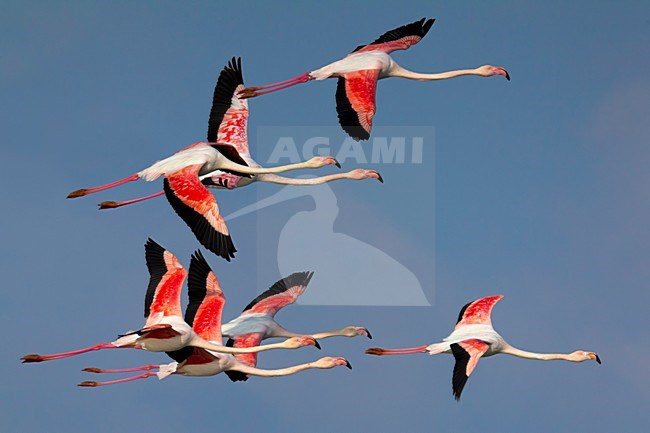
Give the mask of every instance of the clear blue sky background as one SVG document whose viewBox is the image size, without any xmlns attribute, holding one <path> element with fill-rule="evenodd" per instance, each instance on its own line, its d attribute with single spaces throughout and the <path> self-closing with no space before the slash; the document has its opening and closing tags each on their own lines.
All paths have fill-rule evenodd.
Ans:
<svg viewBox="0 0 650 433">
<path fill-rule="evenodd" d="M 3 164 L 1 269 L 3 284 L 0 430 L 8 432 L 204 431 L 219 429 L 282 431 L 424 430 L 437 432 L 468 431 L 633 431 L 647 427 L 650 382 L 647 311 L 650 273 L 650 128 L 649 124 L 650 8 L 645 2 L 439 2 L 338 2 L 295 4 L 291 2 L 37 2 L 4 0 L 0 12 L 0 79 Z M 99 389 L 80 389 L 73 385 L 89 377 L 79 370 L 86 366 L 117 367 L 167 361 L 162 355 L 129 351 L 107 351 L 40 365 L 21 365 L 17 359 L 24 353 L 61 351 L 112 339 L 117 333 L 142 325 L 142 301 L 147 279 L 141 246 L 149 235 L 174 251 L 185 264 L 197 243 L 163 200 L 99 214 L 93 205 L 99 200 L 127 198 L 153 191 L 160 185 L 133 185 L 85 200 L 65 201 L 68 191 L 119 178 L 204 137 L 212 91 L 218 71 L 232 55 L 242 55 L 246 82 L 261 85 L 319 67 L 389 30 L 424 16 L 437 17 L 436 24 L 420 45 L 394 56 L 401 65 L 420 71 L 440 71 L 489 63 L 507 66 L 513 80 L 467 78 L 431 84 L 391 79 L 379 83 L 377 125 L 435 126 L 435 164 L 425 173 L 408 173 L 418 167 L 379 167 L 387 184 L 343 183 L 334 186 L 341 207 L 336 229 L 381 247 L 383 238 L 408 240 L 391 254 L 419 269 L 435 267 L 435 275 L 423 273 L 432 307 L 291 307 L 279 315 L 287 326 L 308 331 L 361 323 L 371 329 L 376 340 L 347 339 L 323 341 L 323 354 L 312 349 L 264 355 L 261 366 L 278 367 L 329 354 L 348 356 L 355 370 L 316 371 L 281 379 L 230 383 L 225 376 L 203 379 L 175 377 Z M 404 346 L 435 342 L 448 334 L 463 303 L 495 292 L 507 295 L 494 311 L 494 325 L 511 343 L 530 350 L 560 352 L 587 349 L 599 352 L 604 365 L 536 362 L 501 356 L 480 361 L 459 404 L 451 396 L 452 356 L 375 358 L 362 354 L 369 345 Z M 276 268 L 253 266 L 260 262 L 274 263 L 273 251 L 257 250 L 253 216 L 232 223 L 240 253 L 232 264 L 209 256 L 227 294 L 226 318 L 236 315 L 255 294 L 278 277 Z M 260 126 L 337 125 L 333 101 L 335 81 L 307 85 L 252 101 L 251 138 Z M 265 184 L 218 196 L 223 206 L 233 211 L 275 190 Z M 434 216 L 426 226 L 416 218 L 423 213 Z"/>
</svg>

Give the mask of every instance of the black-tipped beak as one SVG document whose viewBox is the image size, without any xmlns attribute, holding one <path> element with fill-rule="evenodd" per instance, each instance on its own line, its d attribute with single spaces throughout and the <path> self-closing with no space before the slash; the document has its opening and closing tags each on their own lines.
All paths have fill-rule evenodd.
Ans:
<svg viewBox="0 0 650 433">
<path fill-rule="evenodd" d="M 352 366 L 349 361 L 346 360 L 346 367 L 351 370 L 352 368 Z"/>
<path fill-rule="evenodd" d="M 371 339 L 373 338 L 369 330 L 367 329 L 366 330 L 367 336 L 370 340 Z"/>
<path fill-rule="evenodd" d="M 377 179 L 382 183 L 384 183 L 384 181 L 380 173 L 377 172 L 378 177 Z"/>
<path fill-rule="evenodd" d="M 321 350 L 321 347 L 318 341 L 315 340 L 315 342 L 314 346 L 319 350 Z"/>
<path fill-rule="evenodd" d="M 341 168 L 341 164 L 335 159 L 334 158 L 335 163 L 334 165 L 338 168 L 340 169 Z"/>
<path fill-rule="evenodd" d="M 597 354 L 595 354 L 595 359 L 598 364 L 602 364 L 601 361 L 601 360 Z"/>
<path fill-rule="evenodd" d="M 510 80 L 510 76 L 507 70 L 504 69 L 505 73 L 505 77 L 509 82 Z"/>
</svg>

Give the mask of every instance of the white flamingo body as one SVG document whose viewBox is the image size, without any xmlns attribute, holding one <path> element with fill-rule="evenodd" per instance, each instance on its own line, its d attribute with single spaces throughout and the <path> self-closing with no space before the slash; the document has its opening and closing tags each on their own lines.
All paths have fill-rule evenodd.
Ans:
<svg viewBox="0 0 650 433">
<path fill-rule="evenodd" d="M 274 318 L 265 313 L 253 313 L 246 315 L 240 315 L 227 323 L 222 325 L 222 333 L 224 336 L 231 337 L 244 334 L 255 333 L 261 333 L 263 339 L 271 338 L 272 336 L 284 329 L 275 322 Z"/>
<path fill-rule="evenodd" d="M 374 50 L 372 51 L 358 52 L 352 53 L 344 58 L 310 72 L 309 75 L 315 80 L 323 80 L 338 77 L 348 73 L 353 73 L 357 71 L 370 69 L 378 71 L 378 79 L 382 79 L 390 77 L 395 69 L 396 63 L 389 54 L 380 50 Z"/>
</svg>

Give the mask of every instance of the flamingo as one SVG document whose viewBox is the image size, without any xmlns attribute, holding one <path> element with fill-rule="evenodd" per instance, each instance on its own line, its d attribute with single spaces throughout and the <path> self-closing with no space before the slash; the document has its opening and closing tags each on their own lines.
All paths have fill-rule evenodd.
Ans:
<svg viewBox="0 0 650 433">
<path fill-rule="evenodd" d="M 241 64 L 241 58 L 233 58 L 222 70 L 217 81 L 215 88 L 212 107 L 209 119 L 209 126 L 208 141 L 230 145 L 237 153 L 236 157 L 240 164 L 256 168 L 262 167 L 251 157 L 247 135 L 247 128 L 249 113 L 248 102 L 237 94 L 244 89 L 244 85 Z M 217 170 L 202 180 L 203 185 L 209 188 L 230 189 L 247 186 L 254 182 L 266 182 L 279 184 L 300 186 L 315 185 L 342 179 L 360 180 L 370 178 L 376 179 L 383 183 L 383 179 L 377 171 L 359 168 L 345 173 L 340 173 L 312 178 L 290 178 L 270 173 L 253 174 L 246 176 L 221 170 Z M 139 202 L 162 195 L 163 191 L 143 197 L 120 202 L 112 201 L 105 201 L 99 204 L 99 209 L 106 209 L 115 208 Z"/>
<path fill-rule="evenodd" d="M 246 160 L 241 157 L 237 148 L 231 144 L 217 142 L 224 134 L 233 125 L 224 125 L 220 138 L 219 131 L 221 121 L 216 120 L 221 116 L 234 123 L 244 120 L 244 133 L 246 116 L 242 118 L 242 114 L 228 116 L 223 110 L 223 104 L 213 107 L 208 133 L 208 141 L 194 143 L 171 156 L 123 179 L 96 187 L 79 189 L 69 194 L 67 198 L 76 198 L 108 189 L 137 180 L 154 181 L 160 177 L 164 178 L 164 192 L 173 209 L 190 228 L 202 245 L 209 250 L 229 261 L 237 251 L 221 214 L 215 198 L 206 188 L 202 181 L 212 177 L 216 171 L 242 177 L 259 174 L 269 174 L 304 168 L 318 168 L 328 165 L 341 166 L 332 156 L 316 156 L 305 162 L 269 168 L 265 168 L 258 165 L 248 166 Z M 226 68 L 225 76 L 236 73 Z M 145 197 L 150 198 L 163 194 L 159 192 Z M 238 130 L 234 134 L 240 134 L 243 130 Z M 221 94 L 216 92 L 216 99 Z"/>
<path fill-rule="evenodd" d="M 238 317 L 223 325 L 222 330 L 223 335 L 230 337 L 225 346 L 240 348 L 258 346 L 262 340 L 278 337 L 287 338 L 304 336 L 304 335 L 287 330 L 276 322 L 274 318 L 278 311 L 288 305 L 293 304 L 300 295 L 304 292 L 312 277 L 314 272 L 298 272 L 278 281 L 272 286 L 249 303 Z M 365 327 L 349 326 L 339 330 L 316 333 L 308 335 L 317 340 L 336 336 L 351 337 L 362 335 L 372 339 L 370 332 Z M 234 355 L 237 360 L 251 367 L 255 367 L 257 362 L 257 356 L 252 353 Z M 247 375 L 239 371 L 227 371 L 226 373 L 232 381 L 247 380 Z"/>
<path fill-rule="evenodd" d="M 172 374 L 188 376 L 210 376 L 225 372 L 237 372 L 241 374 L 270 377 L 287 375 L 314 368 L 327 369 L 344 365 L 351 369 L 350 363 L 343 357 L 324 357 L 316 361 L 280 369 L 270 370 L 259 369 L 240 362 L 232 355 L 189 346 L 179 350 L 167 353 L 175 362 L 161 365 L 146 365 L 134 368 L 118 369 L 85 368 L 84 371 L 95 373 L 116 373 L 140 371 L 146 372 L 135 376 L 106 382 L 88 381 L 81 382 L 78 386 L 93 387 L 116 384 L 156 376 L 161 380 Z M 201 253 L 197 251 L 191 258 L 188 281 L 189 302 L 185 315 L 185 320 L 200 337 L 216 345 L 222 345 L 221 321 L 225 298 L 216 276 Z M 301 336 L 306 344 L 315 344 L 314 338 Z M 152 372 L 156 368 L 158 372 Z"/>
<path fill-rule="evenodd" d="M 405 50 L 417 43 L 427 34 L 436 19 L 421 18 L 421 20 L 390 30 L 371 43 L 359 46 L 344 58 L 312 71 L 284 81 L 267 85 L 247 88 L 241 92 L 241 97 L 250 98 L 273 92 L 313 80 L 324 80 L 330 78 L 338 78 L 336 101 L 339 122 L 346 133 L 356 140 L 367 140 L 370 136 L 372 122 L 376 109 L 375 100 L 377 81 L 384 78 L 397 77 L 421 81 L 441 80 L 466 75 L 473 75 L 485 77 L 501 75 L 510 80 L 509 74 L 504 67 L 487 65 L 472 69 L 464 69 L 432 74 L 413 72 L 401 67 L 388 55 L 397 50 Z"/>
<path fill-rule="evenodd" d="M 23 363 L 41 362 L 64 358 L 102 349 L 133 348 L 156 352 L 171 352 L 190 346 L 228 353 L 246 353 L 281 348 L 298 348 L 307 345 L 317 345 L 315 339 L 304 338 L 300 339 L 296 338 L 286 340 L 282 343 L 266 345 L 262 347 L 237 349 L 224 347 L 204 340 L 182 319 L 180 303 L 181 291 L 187 273 L 175 256 L 150 238 L 145 245 L 145 256 L 150 278 L 145 298 L 145 325 L 141 330 L 127 332 L 111 343 L 100 343 L 83 349 L 48 355 L 29 354 L 21 358 Z"/>
<path fill-rule="evenodd" d="M 495 304 L 505 296 L 497 295 L 479 299 L 466 304 L 460 311 L 457 323 L 452 333 L 441 342 L 411 348 L 395 349 L 369 348 L 365 353 L 373 355 L 392 355 L 422 353 L 428 353 L 432 355 L 440 353 L 452 353 L 455 359 L 452 382 L 453 393 L 456 400 L 460 400 L 463 389 L 470 375 L 476 366 L 480 358 L 502 353 L 528 359 L 545 360 L 564 360 L 574 362 L 594 360 L 601 365 L 601 361 L 597 353 L 580 350 L 575 351 L 569 354 L 554 354 L 529 352 L 511 346 L 493 329 L 491 321 L 491 312 Z"/>
</svg>

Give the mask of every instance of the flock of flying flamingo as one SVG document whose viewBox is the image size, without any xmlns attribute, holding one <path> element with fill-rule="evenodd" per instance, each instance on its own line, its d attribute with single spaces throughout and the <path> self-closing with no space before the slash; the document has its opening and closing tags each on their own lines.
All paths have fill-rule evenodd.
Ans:
<svg viewBox="0 0 650 433">
<path fill-rule="evenodd" d="M 260 166 L 251 156 L 247 137 L 248 99 L 314 80 L 337 78 L 336 105 L 339 122 L 344 131 L 355 140 L 369 140 L 376 108 L 375 101 L 377 81 L 384 78 L 397 77 L 423 81 L 448 79 L 464 75 L 490 76 L 499 75 L 511 79 L 505 68 L 491 65 L 433 74 L 413 72 L 399 66 L 389 55 L 394 51 L 407 49 L 421 40 L 433 26 L 434 19 L 423 19 L 388 31 L 370 44 L 359 46 L 344 58 L 312 71 L 287 80 L 262 86 L 244 87 L 241 59 L 233 58 L 220 73 L 215 89 L 208 125 L 207 141 L 195 143 L 126 178 L 96 187 L 80 189 L 69 194 L 68 198 L 81 197 L 141 179 L 149 182 L 163 177 L 163 191 L 123 202 L 103 201 L 99 209 L 116 208 L 164 195 L 176 213 L 190 228 L 203 247 L 228 261 L 235 257 L 236 249 L 215 198 L 208 188 L 231 190 L 259 181 L 285 185 L 306 186 L 338 180 L 384 179 L 376 170 L 359 168 L 348 172 L 304 179 L 286 177 L 276 174 L 297 169 L 313 169 L 340 164 L 332 156 L 316 156 L 304 162 L 269 168 Z M 171 252 L 149 238 L 145 245 L 145 258 L 150 277 L 145 297 L 145 324 L 141 329 L 124 333 L 113 341 L 71 351 L 47 355 L 29 354 L 21 358 L 24 363 L 49 361 L 105 349 L 129 348 L 166 353 L 173 361 L 167 364 L 153 364 L 121 369 L 85 368 L 88 373 L 117 373 L 140 372 L 134 376 L 108 381 L 82 381 L 79 386 L 94 387 L 116 384 L 155 376 L 161 379 L 171 375 L 210 376 L 224 372 L 233 381 L 245 381 L 251 376 L 273 377 L 292 374 L 309 369 L 329 369 L 339 366 L 352 367 L 344 357 L 324 357 L 313 362 L 272 370 L 257 368 L 258 352 L 275 349 L 295 349 L 306 346 L 321 348 L 317 340 L 336 336 L 373 338 L 367 328 L 350 325 L 340 330 L 308 334 L 290 331 L 276 322 L 275 315 L 285 306 L 292 304 L 306 289 L 313 276 L 313 272 L 297 272 L 277 282 L 247 305 L 239 316 L 222 325 L 222 312 L 226 300 L 217 278 L 199 249 L 190 258 L 189 273 Z M 480 358 L 502 353 L 530 359 L 580 361 L 601 360 L 595 353 L 581 350 L 568 354 L 546 354 L 523 351 L 508 344 L 491 326 L 491 310 L 503 295 L 484 297 L 462 307 L 454 331 L 440 343 L 400 349 L 369 348 L 365 353 L 373 355 L 391 355 L 421 353 L 451 353 L 455 359 L 452 381 L 453 396 L 459 400 L 465 384 Z M 183 316 L 181 305 L 181 294 L 186 278 L 189 300 Z M 283 342 L 261 345 L 262 341 L 271 338 L 285 338 Z"/>
</svg>

